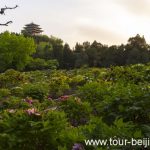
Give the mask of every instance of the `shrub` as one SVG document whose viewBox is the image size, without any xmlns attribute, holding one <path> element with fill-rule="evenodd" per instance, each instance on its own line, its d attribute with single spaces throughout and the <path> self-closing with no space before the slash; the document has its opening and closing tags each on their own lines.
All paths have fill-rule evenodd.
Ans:
<svg viewBox="0 0 150 150">
<path fill-rule="evenodd" d="M 40 58 L 34 58 L 36 59 L 31 59 L 27 66 L 26 65 L 26 70 L 42 70 L 46 68 L 46 64 L 47 65 L 45 60 Z"/>
<path fill-rule="evenodd" d="M 58 68 L 59 66 L 59 62 L 55 59 L 51 60 L 46 61 L 47 64 L 46 68 L 49 69 L 54 69 L 54 70 Z"/>
<path fill-rule="evenodd" d="M 43 59 L 39 58 L 34 58 L 33 60 L 32 58 L 26 67 L 26 70 L 37 70 L 52 69 L 57 69 L 59 65 L 58 61 L 54 59 L 55 60 L 49 60 L 47 61 Z"/>
<path fill-rule="evenodd" d="M 38 115 L 33 112 L 34 113 L 29 115 L 29 114 L 24 111 L 20 110 L 16 110 L 18 111 L 12 113 L 8 111 L 6 111 L 2 114 L 1 115 L 3 116 L 0 122 L 0 149 L 7 149 L 12 150 L 16 149 L 29 150 L 42 149 L 40 150 L 50 149 L 57 150 L 58 146 L 61 146 L 62 142 L 60 141 L 65 141 L 65 140 L 61 138 L 62 132 L 63 131 L 67 129 L 68 125 L 64 112 L 50 111 L 47 113 L 43 113 Z M 29 109 L 32 110 L 34 109 Z"/>
<path fill-rule="evenodd" d="M 4 73 L 0 74 L 0 87 L 7 88 L 8 87 L 12 87 L 20 85 L 20 84 L 25 82 L 26 81 L 26 77 L 25 74 L 18 71 L 12 70 L 14 69 L 10 69 L 8 70 Z"/>
<path fill-rule="evenodd" d="M 23 90 L 24 92 L 24 96 L 28 96 L 34 98 L 32 99 L 36 99 L 40 101 L 45 100 L 43 99 L 47 96 L 48 92 L 48 88 L 46 84 L 37 83 L 35 84 L 30 84 L 24 85 Z"/>
<path fill-rule="evenodd" d="M 15 87 L 11 89 L 11 95 L 18 97 L 22 97 L 23 95 L 23 88 L 21 87 Z"/>
<path fill-rule="evenodd" d="M 2 105 L 1 105 L 3 109 L 15 109 L 16 110 L 22 108 L 28 108 L 32 106 L 28 104 L 30 103 L 25 102 L 24 100 L 19 98 L 20 97 L 15 97 L 11 96 L 6 99 L 7 100 L 2 101 Z"/>
<path fill-rule="evenodd" d="M 71 86 L 73 87 L 80 86 L 86 83 L 86 79 L 85 81 L 84 76 L 80 75 L 75 75 L 77 76 L 72 77 L 70 83 Z"/>
<path fill-rule="evenodd" d="M 92 108 L 91 108 L 89 103 L 87 102 L 81 102 L 79 98 L 75 97 L 77 98 L 71 98 L 65 101 L 62 101 L 60 105 L 60 108 L 66 113 L 68 118 L 69 118 L 70 123 L 74 126 L 84 125 L 89 121 L 90 117 L 90 115 Z"/>
<path fill-rule="evenodd" d="M 125 121 L 121 118 L 116 119 L 111 126 L 107 125 L 101 118 L 96 117 L 92 117 L 90 121 L 86 126 L 82 127 L 81 126 L 81 131 L 86 137 L 86 139 L 108 139 L 112 138 L 117 139 L 126 139 L 131 140 L 131 138 L 142 138 L 142 135 L 140 130 L 131 122 L 123 122 Z M 126 150 L 131 149 L 131 145 L 129 144 L 130 145 L 126 145 L 120 146 L 122 145 L 116 145 L 118 146 L 111 145 L 110 149 L 114 149 L 114 150 L 118 149 L 119 150 Z M 93 146 L 86 146 L 86 150 L 93 150 L 95 145 L 91 145 Z M 101 147 L 105 150 L 106 146 L 107 145 L 100 145 L 97 147 Z M 139 150 L 139 147 L 138 148 Z"/>
<path fill-rule="evenodd" d="M 68 79 L 67 76 L 61 75 L 53 77 L 52 77 L 49 83 L 50 90 L 49 91 L 50 95 L 55 98 L 56 98 L 64 94 L 64 92 L 68 90 L 70 88 L 68 83 Z"/>
<path fill-rule="evenodd" d="M 90 82 L 92 83 L 88 83 L 81 87 L 79 87 L 78 93 L 80 93 L 81 100 L 82 99 L 85 101 L 87 101 L 91 103 L 92 104 L 95 102 L 99 102 L 103 100 L 105 95 L 107 95 L 108 94 L 109 84 L 101 82 L 102 83 L 94 82 Z"/>
<path fill-rule="evenodd" d="M 1 89 L 0 90 L 0 98 L 5 98 L 9 96 L 10 96 L 10 90 L 8 89 L 3 89 L 5 88 Z"/>
</svg>

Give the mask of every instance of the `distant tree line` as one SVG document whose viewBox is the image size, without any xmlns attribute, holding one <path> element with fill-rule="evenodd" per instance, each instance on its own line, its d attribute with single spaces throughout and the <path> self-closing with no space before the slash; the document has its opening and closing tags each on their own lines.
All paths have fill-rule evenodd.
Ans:
<svg viewBox="0 0 150 150">
<path fill-rule="evenodd" d="M 123 45 L 111 45 L 113 46 L 104 45 L 96 41 L 92 43 L 88 42 L 81 43 L 76 43 L 75 47 L 72 50 L 67 43 L 64 45 L 62 40 L 53 36 L 49 37 L 45 35 L 32 36 L 32 37 L 14 33 L 5 32 L 0 34 L 0 72 L 4 71 L 11 68 L 18 70 L 22 70 L 27 71 L 33 70 L 56 69 L 56 68 L 63 69 L 70 69 L 84 67 L 101 67 L 120 66 L 139 63 L 146 63 L 150 61 L 150 45 L 146 43 L 145 37 L 138 34 L 134 37 L 129 38 L 127 44 Z"/>
<path fill-rule="evenodd" d="M 78 68 L 87 66 L 88 67 L 105 67 L 116 66 L 120 66 L 139 63 L 146 63 L 150 61 L 150 45 L 146 43 L 144 36 L 140 36 L 138 33 L 135 37 L 131 37 L 125 45 L 122 44 L 118 46 L 119 45 L 111 45 L 113 46 L 103 45 L 103 44 L 96 41 L 92 43 L 88 42 L 85 42 L 81 44 L 77 42 L 75 46 L 72 50 L 70 47 L 67 43 L 63 45 L 63 41 L 60 39 L 54 37 L 50 37 L 50 38 L 44 35 L 42 36 L 35 36 L 34 38 L 37 45 L 36 53 L 34 53 L 33 57 L 36 58 L 40 58 L 45 60 L 54 59 L 58 60 L 59 64 L 59 68 L 63 69 L 67 69 Z"/>
</svg>

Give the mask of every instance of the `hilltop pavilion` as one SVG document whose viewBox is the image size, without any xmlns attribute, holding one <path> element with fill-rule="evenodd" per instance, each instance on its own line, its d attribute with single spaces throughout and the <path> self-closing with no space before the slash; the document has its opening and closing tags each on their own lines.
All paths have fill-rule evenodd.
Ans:
<svg viewBox="0 0 150 150">
<path fill-rule="evenodd" d="M 33 23 L 28 24 L 27 23 L 22 31 L 22 33 L 28 34 L 32 36 L 39 35 L 43 32 L 42 28 L 40 28 L 40 25 L 38 25 L 32 22 Z"/>
</svg>

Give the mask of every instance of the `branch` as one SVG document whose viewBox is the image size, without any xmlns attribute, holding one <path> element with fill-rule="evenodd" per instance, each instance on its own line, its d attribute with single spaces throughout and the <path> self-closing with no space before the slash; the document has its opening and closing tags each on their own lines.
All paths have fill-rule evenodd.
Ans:
<svg viewBox="0 0 150 150">
<path fill-rule="evenodd" d="M 8 9 L 14 9 L 18 7 L 18 5 L 14 6 L 16 7 L 9 7 L 5 6 L 5 8 L 1 8 L 0 13 L 1 15 L 5 15 L 5 11 Z"/>
<path fill-rule="evenodd" d="M 8 24 L 14 23 L 11 21 L 9 21 L 4 24 L 0 24 L 0 26 L 8 26 Z"/>
</svg>

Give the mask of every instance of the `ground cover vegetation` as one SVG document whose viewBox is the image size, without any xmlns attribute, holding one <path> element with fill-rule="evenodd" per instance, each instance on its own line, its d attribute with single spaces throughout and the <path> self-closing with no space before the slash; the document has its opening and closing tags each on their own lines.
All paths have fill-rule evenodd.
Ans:
<svg viewBox="0 0 150 150">
<path fill-rule="evenodd" d="M 31 150 L 75 150 L 75 144 L 82 145 L 82 149 L 91 150 L 107 149 L 105 146 L 93 147 L 95 146 L 86 146 L 84 142 L 85 139 L 106 139 L 112 137 L 124 138 L 128 139 L 133 138 L 137 138 L 150 137 L 150 113 L 149 109 L 150 105 L 150 73 L 150 64 L 137 64 L 124 67 L 119 67 L 119 66 L 107 68 L 93 68 L 75 69 L 67 71 L 65 70 L 48 70 L 40 71 L 20 72 L 12 69 L 0 74 L 0 149 L 5 149 L 12 150 L 16 149 Z M 112 147 L 109 149 L 131 149 L 131 144 L 126 147 Z M 139 147 L 133 149 L 141 149 Z"/>
</svg>

